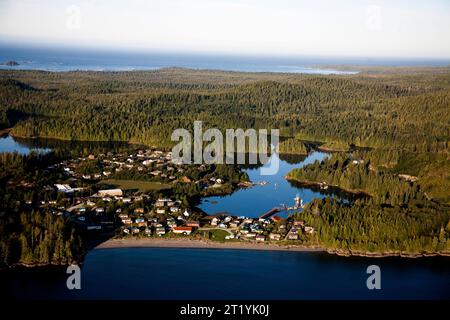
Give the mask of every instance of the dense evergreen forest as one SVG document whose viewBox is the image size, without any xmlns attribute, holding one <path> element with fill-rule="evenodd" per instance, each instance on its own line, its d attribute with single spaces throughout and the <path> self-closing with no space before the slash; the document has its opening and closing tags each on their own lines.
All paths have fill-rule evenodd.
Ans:
<svg viewBox="0 0 450 320">
<path fill-rule="evenodd" d="M 363 73 L 352 75 L 314 75 L 207 71 L 172 68 L 145 72 L 80 72 L 0 71 L 0 128 L 12 128 L 11 133 L 18 137 L 44 137 L 71 140 L 104 141 L 122 141 L 166 147 L 171 146 L 170 135 L 175 128 L 192 128 L 194 120 L 203 120 L 205 128 L 279 128 L 282 135 L 280 150 L 285 153 L 305 154 L 309 151 L 304 142 L 318 143 L 323 150 L 340 151 L 321 163 L 315 163 L 289 174 L 290 179 L 311 183 L 323 183 L 370 195 L 369 199 L 361 199 L 350 205 L 329 199 L 315 201 L 301 213 L 301 218 L 319 229 L 312 241 L 332 248 L 378 251 L 388 250 L 421 251 L 449 251 L 450 227 L 450 167 L 449 148 L 450 126 L 450 68 L 399 68 L 377 69 L 365 68 Z M 15 218 L 30 221 L 30 226 L 46 224 L 45 220 L 29 220 L 20 215 Z M 20 230 L 15 230 L 15 241 L 22 241 Z"/>
<path fill-rule="evenodd" d="M 2 153 L 0 159 L 0 267 L 13 265 L 19 262 L 26 265 L 46 264 L 68 264 L 74 261 L 79 261 L 82 254 L 82 246 L 81 237 L 71 225 L 67 223 L 67 219 L 44 208 L 40 210 L 30 210 L 24 203 L 23 199 L 36 199 L 55 198 L 54 191 L 46 186 L 56 178 L 51 175 L 44 169 L 56 159 L 53 154 L 42 155 L 32 154 L 25 156 L 14 153 Z"/>
<path fill-rule="evenodd" d="M 170 135 L 175 128 L 191 128 L 194 120 L 204 120 L 205 127 L 234 128 L 279 128 L 284 136 L 295 136 L 307 140 L 317 140 L 334 144 L 378 147 L 393 146 L 411 150 L 438 151 L 448 150 L 449 124 L 448 108 L 450 104 L 450 69 L 440 69 L 434 73 L 419 73 L 342 76 L 325 76 L 235 73 L 199 71 L 179 69 L 166 69 L 159 71 L 137 72 L 79 72 L 57 73 L 33 71 L 0 71 L 0 119 L 3 127 L 14 126 L 13 135 L 31 137 L 48 137 L 79 140 L 119 140 L 161 145 L 170 144 Z"/>
<path fill-rule="evenodd" d="M 343 203 L 331 198 L 316 199 L 302 211 L 298 213 L 296 218 L 316 228 L 317 232 L 311 237 L 304 239 L 305 243 L 338 250 L 342 252 L 363 253 L 405 253 L 409 254 L 446 252 L 450 252 L 450 211 L 430 202 L 411 204 L 407 206 L 378 205 L 369 201 L 365 203 L 357 201 L 351 205 Z"/>
</svg>

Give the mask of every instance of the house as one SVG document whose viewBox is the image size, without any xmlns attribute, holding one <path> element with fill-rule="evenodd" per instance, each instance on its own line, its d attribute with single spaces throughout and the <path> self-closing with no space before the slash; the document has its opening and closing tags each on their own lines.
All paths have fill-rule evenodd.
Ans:
<svg viewBox="0 0 450 320">
<path fill-rule="evenodd" d="M 74 191 L 68 184 L 55 184 L 56 189 L 57 187 L 58 192 L 71 193 L 75 192 Z"/>
<path fill-rule="evenodd" d="M 118 216 L 120 217 L 118 218 L 124 219 L 128 219 L 129 218 L 128 214 L 122 213 L 121 212 Z M 117 210 L 119 210 L 118 208 Z"/>
<path fill-rule="evenodd" d="M 294 221 L 293 223 L 293 226 L 298 227 L 303 227 L 304 223 L 304 221 L 302 220 L 298 221 Z"/>
<path fill-rule="evenodd" d="M 298 240 L 298 234 L 296 233 L 291 233 L 291 231 L 288 235 L 288 239 L 291 240 Z"/>
<path fill-rule="evenodd" d="M 263 235 L 257 235 L 256 237 L 256 241 L 261 241 L 261 242 L 265 241 L 265 236 Z"/>
<path fill-rule="evenodd" d="M 144 208 L 137 208 L 135 209 L 134 210 L 135 215 L 136 214 L 140 214 L 144 213 Z"/>
<path fill-rule="evenodd" d="M 220 228 L 224 229 L 228 228 L 227 224 L 225 223 L 221 223 L 217 226 Z"/>
<path fill-rule="evenodd" d="M 272 233 L 269 235 L 269 239 L 274 241 L 278 241 L 281 240 L 281 235 L 276 233 Z"/>
<path fill-rule="evenodd" d="M 188 209 L 186 209 L 183 214 L 185 217 L 189 217 L 190 215 L 190 213 Z"/>
<path fill-rule="evenodd" d="M 219 224 L 220 220 L 219 218 L 215 217 L 214 217 L 211 222 L 212 227 L 213 226 L 217 226 Z"/>
<path fill-rule="evenodd" d="M 157 208 L 156 213 L 161 214 L 165 214 L 166 210 L 165 212 L 165 209 L 158 209 Z"/>
<path fill-rule="evenodd" d="M 191 227 L 186 226 L 184 227 L 172 227 L 172 232 L 176 234 L 183 234 L 188 235 L 192 232 L 193 228 Z"/>
<path fill-rule="evenodd" d="M 98 194 L 100 197 L 111 196 L 123 196 L 123 191 L 120 189 L 103 189 L 105 190 L 100 190 L 99 189 Z"/>
<path fill-rule="evenodd" d="M 149 166 L 152 162 L 153 164 L 154 160 L 149 159 L 142 162 L 142 164 L 146 166 Z"/>
<path fill-rule="evenodd" d="M 250 232 L 246 234 L 246 238 L 249 238 L 247 239 L 252 238 L 256 238 L 256 233 Z"/>
<path fill-rule="evenodd" d="M 309 234 L 313 234 L 314 233 L 314 229 L 313 227 L 305 226 L 304 231 L 305 229 L 305 233 Z"/>
<path fill-rule="evenodd" d="M 171 227 L 177 226 L 177 224 L 175 220 L 167 220 L 167 224 L 170 228 Z"/>
<path fill-rule="evenodd" d="M 271 220 L 275 222 L 280 222 L 278 221 L 282 220 L 282 218 L 278 216 L 274 216 L 270 218 L 272 219 Z"/>
<path fill-rule="evenodd" d="M 175 213 L 180 211 L 181 210 L 177 207 L 170 207 L 170 212 L 171 212 Z"/>
<path fill-rule="evenodd" d="M 160 235 L 164 235 L 166 232 L 166 231 L 164 227 L 157 227 L 156 230 L 156 234 L 162 236 Z"/>
<path fill-rule="evenodd" d="M 140 231 L 138 227 L 132 227 L 132 233 L 135 234 L 139 233 Z"/>
<path fill-rule="evenodd" d="M 235 220 L 231 222 L 230 225 L 231 228 L 235 228 L 239 226 L 240 222 L 237 220 Z"/>
<path fill-rule="evenodd" d="M 165 206 L 165 202 L 160 200 L 158 200 L 155 204 L 156 207 L 164 207 Z"/>
<path fill-rule="evenodd" d="M 129 218 L 125 219 L 121 219 L 122 223 L 127 225 L 131 225 L 132 224 L 132 220 Z"/>
<path fill-rule="evenodd" d="M 142 222 L 137 222 L 139 228 L 140 227 L 147 227 L 148 225 L 146 221 L 140 221 Z"/>
<path fill-rule="evenodd" d="M 200 226 L 200 222 L 196 221 L 188 221 L 186 222 L 186 226 L 187 226 L 195 228 L 199 228 Z"/>
</svg>

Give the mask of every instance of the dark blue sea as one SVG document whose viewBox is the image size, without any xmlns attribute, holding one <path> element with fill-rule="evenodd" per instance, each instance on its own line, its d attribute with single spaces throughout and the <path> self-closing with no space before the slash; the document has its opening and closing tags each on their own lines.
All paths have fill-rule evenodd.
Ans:
<svg viewBox="0 0 450 320">
<path fill-rule="evenodd" d="M 53 299 L 245 299 L 281 299 L 285 300 L 306 299 L 450 299 L 450 269 L 446 258 L 432 258 L 409 260 L 398 258 L 371 259 L 363 258 L 346 258 L 319 253 L 208 249 L 143 248 L 122 248 L 120 249 L 98 249 L 90 252 L 86 257 L 81 273 L 81 290 L 68 290 L 66 286 L 67 275 L 64 269 L 53 269 L 15 270 L 0 275 L 1 281 L 0 293 L 10 298 Z M 368 290 L 366 283 L 368 276 L 366 268 L 371 265 L 379 265 L 381 273 L 381 290 Z"/>
</svg>

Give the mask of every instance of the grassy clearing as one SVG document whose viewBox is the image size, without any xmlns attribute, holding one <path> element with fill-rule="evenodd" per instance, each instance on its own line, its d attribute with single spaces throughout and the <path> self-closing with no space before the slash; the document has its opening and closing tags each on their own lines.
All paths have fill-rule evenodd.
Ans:
<svg viewBox="0 0 450 320">
<path fill-rule="evenodd" d="M 210 239 L 215 241 L 219 241 L 221 242 L 225 241 L 225 237 L 229 235 L 229 234 L 227 231 L 218 229 L 211 229 L 213 230 L 209 230 L 210 234 Z"/>
</svg>

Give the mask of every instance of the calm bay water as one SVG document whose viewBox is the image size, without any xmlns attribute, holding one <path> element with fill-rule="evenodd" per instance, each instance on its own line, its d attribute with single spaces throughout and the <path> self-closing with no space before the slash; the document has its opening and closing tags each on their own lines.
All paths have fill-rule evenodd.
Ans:
<svg viewBox="0 0 450 320">
<path fill-rule="evenodd" d="M 310 201 L 315 198 L 324 198 L 326 194 L 304 187 L 299 186 L 284 179 L 285 175 L 295 168 L 298 168 L 317 161 L 321 161 L 328 156 L 325 152 L 313 152 L 306 157 L 302 156 L 296 156 L 296 161 L 290 163 L 283 159 L 283 155 L 279 161 L 279 172 L 275 175 L 261 175 L 260 168 L 245 170 L 252 182 L 266 182 L 266 185 L 257 185 L 247 189 L 240 189 L 232 194 L 221 197 L 211 197 L 203 200 L 199 208 L 211 215 L 220 212 L 227 212 L 239 216 L 257 217 L 273 208 L 281 205 L 294 206 L 294 198 L 298 195 L 302 198 L 305 203 Z"/>
<path fill-rule="evenodd" d="M 108 151 L 115 151 L 119 152 L 140 147 L 137 145 L 131 145 L 126 142 L 112 141 L 70 141 L 46 138 L 30 139 L 32 138 L 17 138 L 9 135 L 6 135 L 0 138 L 0 153 L 5 152 L 16 152 L 20 154 L 28 154 L 31 152 L 48 152 L 52 150 L 69 150 L 75 152 L 85 152 L 104 153 Z"/>
<path fill-rule="evenodd" d="M 33 151 L 38 152 L 47 152 L 51 149 L 39 147 L 35 147 L 31 145 L 27 145 L 26 143 L 22 142 L 22 143 L 12 137 L 8 135 L 7 136 L 1 137 L 0 138 L 0 153 L 3 152 L 16 152 L 20 154 L 28 154 Z"/>
</svg>

